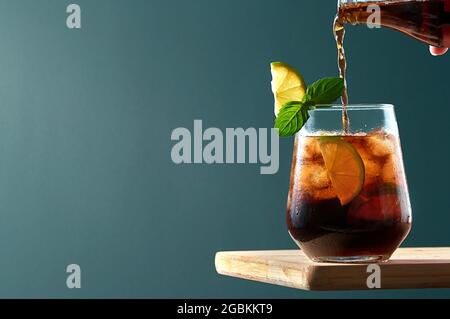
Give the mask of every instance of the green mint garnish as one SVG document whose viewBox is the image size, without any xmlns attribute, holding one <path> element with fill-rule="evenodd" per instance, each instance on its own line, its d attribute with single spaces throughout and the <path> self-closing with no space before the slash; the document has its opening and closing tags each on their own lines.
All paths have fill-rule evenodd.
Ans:
<svg viewBox="0 0 450 319">
<path fill-rule="evenodd" d="M 309 118 L 308 110 L 312 106 L 306 106 L 305 102 L 297 101 L 292 101 L 283 105 L 275 121 L 275 128 L 277 128 L 280 136 L 286 137 L 294 135 L 300 130 Z"/>
<path fill-rule="evenodd" d="M 306 101 L 314 103 L 315 105 L 320 104 L 330 104 L 336 101 L 340 97 L 342 96 L 344 88 L 344 80 L 341 78 L 337 78 L 331 77 L 321 79 L 308 86 L 304 99 Z"/>
<path fill-rule="evenodd" d="M 309 118 L 308 111 L 321 104 L 330 104 L 332 103 L 342 96 L 344 89 L 344 80 L 341 78 L 324 78 L 315 82 L 308 87 L 305 95 L 301 101 L 290 101 L 283 105 L 275 121 L 275 128 L 277 128 L 280 136 L 285 137 L 295 135 L 304 125 Z M 330 107 L 329 105 L 327 106 L 320 106 L 323 107 Z"/>
</svg>

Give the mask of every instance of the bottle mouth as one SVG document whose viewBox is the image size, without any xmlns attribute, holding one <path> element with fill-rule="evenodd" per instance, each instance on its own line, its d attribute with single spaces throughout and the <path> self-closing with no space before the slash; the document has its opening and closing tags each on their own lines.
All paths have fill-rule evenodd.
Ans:
<svg viewBox="0 0 450 319">
<path fill-rule="evenodd" d="M 390 110 L 394 109 L 394 105 L 390 104 L 350 104 L 345 107 L 345 109 L 348 111 L 381 110 Z M 331 104 L 329 105 L 318 105 L 312 108 L 312 111 L 316 112 L 320 112 L 325 111 L 323 112 L 336 111 L 340 111 L 344 110 L 344 105 L 336 104 Z"/>
</svg>

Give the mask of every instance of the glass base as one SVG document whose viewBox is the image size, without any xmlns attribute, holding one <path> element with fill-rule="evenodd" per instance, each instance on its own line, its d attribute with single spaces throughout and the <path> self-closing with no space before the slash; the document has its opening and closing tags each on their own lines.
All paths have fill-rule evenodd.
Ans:
<svg viewBox="0 0 450 319">
<path fill-rule="evenodd" d="M 373 256 L 328 256 L 312 258 L 313 262 L 328 263 L 369 263 L 384 262 L 388 260 L 390 256 L 375 255 Z"/>
</svg>

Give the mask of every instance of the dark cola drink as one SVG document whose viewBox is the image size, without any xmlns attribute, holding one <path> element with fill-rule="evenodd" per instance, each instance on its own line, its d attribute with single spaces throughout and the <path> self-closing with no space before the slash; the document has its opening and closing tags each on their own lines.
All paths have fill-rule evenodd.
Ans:
<svg viewBox="0 0 450 319">
<path fill-rule="evenodd" d="M 359 135 L 346 135 L 298 136 L 294 150 L 294 158 L 291 174 L 291 185 L 288 199 L 287 222 L 290 235 L 308 257 L 314 261 L 331 262 L 366 262 L 387 260 L 398 247 L 408 234 L 411 228 L 411 211 L 399 140 L 397 136 L 379 131 Z M 331 158 L 330 152 L 336 152 L 336 158 Z"/>
</svg>

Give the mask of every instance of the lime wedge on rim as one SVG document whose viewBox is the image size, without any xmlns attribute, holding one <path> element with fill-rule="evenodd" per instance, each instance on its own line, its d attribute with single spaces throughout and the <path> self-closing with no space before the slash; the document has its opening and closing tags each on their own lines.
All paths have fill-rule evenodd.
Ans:
<svg viewBox="0 0 450 319">
<path fill-rule="evenodd" d="M 275 101 L 275 107 L 274 109 L 276 117 L 278 115 L 279 111 L 285 103 L 292 101 L 301 101 L 306 91 L 306 86 L 305 82 L 303 78 L 294 68 L 287 64 L 282 62 L 272 62 L 271 65 L 271 69 L 272 79 L 271 86 Z"/>
</svg>

